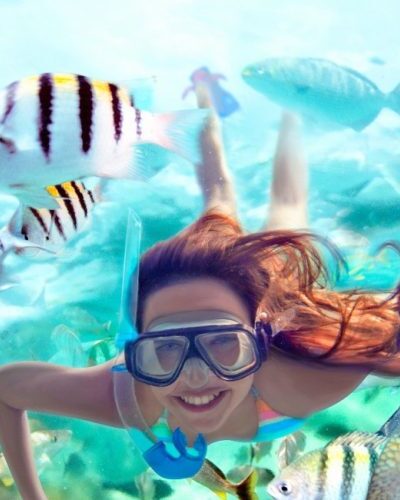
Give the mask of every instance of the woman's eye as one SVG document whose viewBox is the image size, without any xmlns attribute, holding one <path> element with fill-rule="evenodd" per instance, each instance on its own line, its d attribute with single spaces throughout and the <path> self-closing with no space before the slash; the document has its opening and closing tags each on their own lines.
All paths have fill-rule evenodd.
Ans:
<svg viewBox="0 0 400 500">
<path fill-rule="evenodd" d="M 170 352 L 178 349 L 179 348 L 178 344 L 174 343 L 171 343 L 167 344 L 163 344 L 163 345 L 156 348 L 157 352 Z"/>
<path fill-rule="evenodd" d="M 235 340 L 231 338 L 233 337 L 225 336 L 220 336 L 212 341 L 212 344 L 215 345 L 222 345 L 230 343 L 234 341 Z"/>
</svg>

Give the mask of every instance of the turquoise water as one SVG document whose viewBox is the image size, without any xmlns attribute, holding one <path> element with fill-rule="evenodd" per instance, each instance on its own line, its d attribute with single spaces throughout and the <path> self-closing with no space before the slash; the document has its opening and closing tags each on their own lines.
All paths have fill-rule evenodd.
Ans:
<svg viewBox="0 0 400 500">
<path fill-rule="evenodd" d="M 176 0 L 137 2 L 70 1 L 62 3 L 45 0 L 4 0 L 0 2 L 2 68 L 0 82 L 3 86 L 25 75 L 56 71 L 79 73 L 135 86 L 149 86 L 145 106 L 158 111 L 194 107 L 193 94 L 184 101 L 180 98 L 194 68 L 204 65 L 228 78 L 222 85 L 239 100 L 242 109 L 222 122 L 229 165 L 234 177 L 241 221 L 250 230 L 256 230 L 263 222 L 268 206 L 268 189 L 281 109 L 241 81 L 240 72 L 245 65 L 270 56 L 322 57 L 356 69 L 377 84 L 382 91 L 389 92 L 400 82 L 398 7 L 397 1 L 357 1 L 251 1 L 247 2 Z M 80 366 L 103 361 L 113 354 L 113 340 L 117 327 L 126 214 L 129 206 L 143 218 L 143 251 L 156 241 L 169 237 L 194 220 L 201 210 L 201 198 L 192 165 L 174 157 L 148 183 L 112 181 L 103 186 L 104 202 L 95 206 L 91 224 L 54 258 L 24 258 L 10 255 L 4 263 L 2 279 L 13 279 L 19 286 L 0 292 L 0 364 L 20 360 L 40 360 Z M 310 169 L 309 207 L 311 229 L 333 238 L 347 256 L 351 272 L 340 280 L 338 286 L 386 289 L 394 285 L 400 273 L 399 257 L 388 251 L 374 259 L 373 254 L 382 242 L 399 238 L 400 216 L 400 117 L 386 108 L 362 133 L 347 129 L 327 131 L 314 123 L 303 128 L 304 142 Z M 124 431 L 63 418 L 34 415 L 38 428 L 72 429 L 72 438 L 43 470 L 42 478 L 52 499 L 93 498 L 120 500 L 132 497 L 125 492 L 143 468 Z M 331 424 L 341 420 L 344 429 L 376 430 L 400 403 L 400 392 L 392 388 L 363 390 L 310 420 L 306 428 L 307 448 L 318 446 L 340 431 Z M 225 443 L 211 446 L 211 458 L 225 471 L 249 461 L 242 444 Z M 191 494 L 193 498 L 216 498 L 212 493 L 192 482 L 182 481 L 157 486 L 156 499 L 168 494 L 173 500 Z M 15 199 L 0 197 L 0 224 L 7 224 L 15 209 Z M 258 464 L 276 469 L 277 442 L 271 452 Z M 1 487 L 0 498 L 17 498 L 14 489 Z M 260 498 L 265 498 L 265 488 L 259 487 Z M 148 81 L 149 76 L 156 76 L 155 84 Z M 90 350 L 98 339 L 104 342 Z M 113 491 L 102 486 L 113 483 Z"/>
</svg>

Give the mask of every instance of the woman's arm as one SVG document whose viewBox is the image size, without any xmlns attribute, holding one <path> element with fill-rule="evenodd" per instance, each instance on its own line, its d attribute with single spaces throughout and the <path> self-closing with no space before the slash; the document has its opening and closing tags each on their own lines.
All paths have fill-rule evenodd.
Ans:
<svg viewBox="0 0 400 500">
<path fill-rule="evenodd" d="M 0 439 L 7 462 L 23 499 L 42 500 L 46 498 L 35 469 L 33 455 L 30 442 L 30 433 L 26 410 L 31 410 L 80 418 L 114 426 L 121 426 L 114 400 L 111 369 L 113 361 L 91 368 L 76 369 L 44 363 L 16 363 L 0 367 Z"/>
</svg>

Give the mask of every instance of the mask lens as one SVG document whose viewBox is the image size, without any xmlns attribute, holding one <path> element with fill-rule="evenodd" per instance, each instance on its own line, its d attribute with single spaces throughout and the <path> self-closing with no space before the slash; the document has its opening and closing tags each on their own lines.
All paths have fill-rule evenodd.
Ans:
<svg viewBox="0 0 400 500">
<path fill-rule="evenodd" d="M 141 340 L 137 346 L 135 360 L 137 369 L 143 374 L 152 377 L 164 377 L 172 374 L 175 372 L 186 353 L 188 343 L 187 339 L 181 336 L 169 336 L 164 338 L 162 337 L 150 338 Z"/>
<path fill-rule="evenodd" d="M 252 339 L 245 332 L 239 331 L 237 332 L 219 332 L 221 333 L 199 335 L 197 340 L 202 349 L 213 362 L 225 372 L 230 372 L 240 371 L 254 364 L 256 360 L 256 356 Z"/>
</svg>

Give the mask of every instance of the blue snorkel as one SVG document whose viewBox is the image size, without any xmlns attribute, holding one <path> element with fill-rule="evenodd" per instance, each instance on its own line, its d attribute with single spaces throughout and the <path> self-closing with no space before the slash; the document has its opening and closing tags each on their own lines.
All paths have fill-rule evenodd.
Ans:
<svg viewBox="0 0 400 500">
<path fill-rule="evenodd" d="M 127 370 L 125 363 L 119 363 L 112 368 L 114 384 L 114 395 L 119 414 L 134 443 L 141 452 L 146 463 L 160 476 L 167 479 L 177 479 L 190 478 L 199 472 L 205 460 L 207 449 L 207 444 L 202 434 L 198 435 L 192 447 L 188 447 L 185 434 L 178 428 L 174 430 L 171 438 L 161 437 L 150 430 L 141 412 L 136 400 L 134 388 L 134 379 Z M 123 351 L 126 342 L 137 338 L 138 332 L 135 326 L 135 320 L 137 312 L 141 232 L 141 222 L 134 210 L 129 210 L 127 225 L 121 293 L 121 304 L 119 318 L 119 326 L 115 343 L 119 352 Z M 139 429 L 137 425 L 138 419 L 141 424 Z"/>
</svg>

